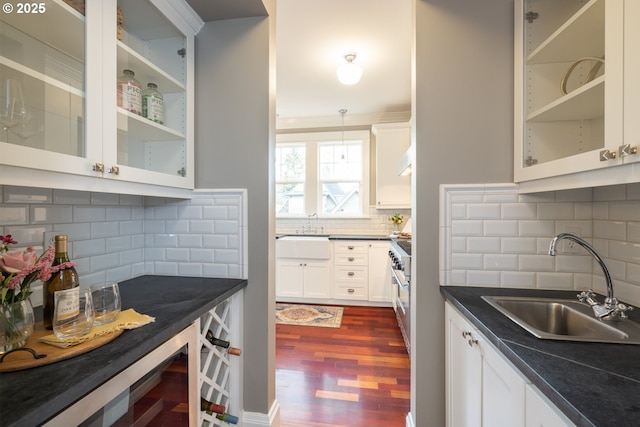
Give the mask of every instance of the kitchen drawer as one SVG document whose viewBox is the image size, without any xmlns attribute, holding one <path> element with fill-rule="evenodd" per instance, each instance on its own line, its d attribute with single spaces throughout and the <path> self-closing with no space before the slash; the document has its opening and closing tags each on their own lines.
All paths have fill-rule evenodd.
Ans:
<svg viewBox="0 0 640 427">
<path fill-rule="evenodd" d="M 368 241 L 336 241 L 334 244 L 335 252 L 336 254 L 340 253 L 347 254 L 368 254 Z"/>
<path fill-rule="evenodd" d="M 336 253 L 334 257 L 336 266 L 361 266 L 365 267 L 368 266 L 368 255 L 360 253 Z"/>
<path fill-rule="evenodd" d="M 334 281 L 337 282 L 355 283 L 356 282 L 368 283 L 368 267 L 348 266 L 336 266 L 334 270 Z"/>
<path fill-rule="evenodd" d="M 334 298 L 340 299 L 368 300 L 368 286 L 349 286 L 348 284 L 340 283 L 336 284 Z"/>
</svg>

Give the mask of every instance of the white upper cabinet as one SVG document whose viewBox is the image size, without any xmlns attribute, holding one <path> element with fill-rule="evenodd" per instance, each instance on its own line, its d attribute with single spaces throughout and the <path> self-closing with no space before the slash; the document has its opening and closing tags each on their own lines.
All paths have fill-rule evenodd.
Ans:
<svg viewBox="0 0 640 427">
<path fill-rule="evenodd" d="M 636 82 L 629 77 L 634 65 L 627 63 L 630 57 L 637 56 L 637 29 L 632 28 L 633 16 L 638 17 L 637 5 L 633 1 L 617 0 L 569 0 L 560 2 L 553 0 L 518 0 L 515 9 L 515 127 L 514 178 L 524 191 L 532 191 L 593 186 L 636 181 L 640 178 L 629 164 L 639 160 L 640 156 L 633 153 L 632 144 L 627 136 L 628 120 L 623 120 L 626 110 L 632 110 L 626 101 L 629 88 Z"/>
<path fill-rule="evenodd" d="M 398 166 L 401 158 L 409 148 L 411 144 L 411 130 L 410 123 L 387 123 L 372 125 L 372 131 L 376 136 L 376 207 L 380 209 L 411 208 L 411 176 L 399 176 Z"/>
<path fill-rule="evenodd" d="M 164 0 L 104 0 L 100 2 L 85 2 L 87 10 L 77 10 L 61 0 L 50 0 L 42 3 L 43 13 L 3 13 L 0 17 L 0 118 L 2 126 L 0 137 L 0 164 L 6 165 L 0 173 L 1 183 L 99 191 L 163 195 L 186 194 L 193 186 L 193 71 L 194 35 L 198 24 L 191 13 Z M 125 69 L 132 70 L 143 91 L 152 82 L 162 94 L 165 120 L 158 122 L 118 106 L 117 81 Z"/>
</svg>

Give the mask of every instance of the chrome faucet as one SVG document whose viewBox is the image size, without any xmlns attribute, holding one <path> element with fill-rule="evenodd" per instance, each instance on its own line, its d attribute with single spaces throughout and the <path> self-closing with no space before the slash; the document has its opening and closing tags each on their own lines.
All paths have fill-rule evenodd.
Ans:
<svg viewBox="0 0 640 427">
<path fill-rule="evenodd" d="M 321 234 L 324 232 L 324 227 L 320 227 L 320 228 L 311 226 L 311 218 L 315 217 L 317 221 L 318 217 L 317 211 L 312 214 L 308 215 L 308 223 L 307 225 L 302 227 L 302 229 L 296 230 L 296 234 L 307 234 L 305 233 L 317 234 L 319 229 Z"/>
<path fill-rule="evenodd" d="M 634 308 L 618 302 L 614 295 L 612 279 L 604 260 L 596 250 L 587 242 L 579 237 L 569 233 L 562 233 L 554 237 L 550 244 L 549 251 L 549 256 L 556 256 L 557 253 L 556 248 L 558 242 L 565 239 L 570 240 L 578 244 L 587 250 L 599 264 L 603 272 L 607 287 L 607 296 L 605 299 L 604 304 L 598 303 L 595 299 L 596 294 L 591 289 L 582 292 L 578 295 L 578 299 L 582 302 L 589 304 L 592 308 L 596 317 L 605 320 L 609 320 L 618 321 L 627 317 L 626 312 Z"/>
</svg>

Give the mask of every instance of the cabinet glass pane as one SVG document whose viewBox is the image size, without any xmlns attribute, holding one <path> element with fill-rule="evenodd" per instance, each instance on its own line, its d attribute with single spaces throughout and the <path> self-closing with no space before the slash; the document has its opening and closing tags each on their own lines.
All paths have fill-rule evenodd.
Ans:
<svg viewBox="0 0 640 427">
<path fill-rule="evenodd" d="M 605 0 L 584 0 L 529 0 L 525 2 L 524 79 L 524 135 L 523 166 L 529 166 L 603 148 L 604 144 L 605 67 L 603 63 L 605 56 Z M 565 76 L 565 91 L 561 88 Z"/>
<path fill-rule="evenodd" d="M 142 96 L 147 90 L 150 83 L 155 85 L 162 98 L 164 120 L 152 117 L 151 108 L 145 110 L 140 103 L 131 109 L 131 99 L 124 94 L 116 107 L 118 118 L 118 133 L 117 162 L 122 165 L 174 175 L 183 175 L 187 157 L 186 130 L 187 101 L 186 96 L 187 60 L 184 51 L 187 39 L 159 10 L 148 1 L 140 0 L 118 0 L 117 75 L 120 79 L 126 69 L 132 71 L 140 87 L 137 96 Z"/>
<path fill-rule="evenodd" d="M 38 3 L 12 3 L 13 11 L 0 14 L 0 141 L 80 157 L 85 156 L 85 18 L 81 12 L 60 1 L 47 1 Z"/>
</svg>

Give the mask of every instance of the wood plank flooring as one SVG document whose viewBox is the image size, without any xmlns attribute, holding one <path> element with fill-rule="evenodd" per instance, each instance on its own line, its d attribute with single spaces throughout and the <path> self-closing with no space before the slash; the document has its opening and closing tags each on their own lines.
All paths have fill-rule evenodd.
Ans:
<svg viewBox="0 0 640 427">
<path fill-rule="evenodd" d="M 392 308 L 346 306 L 341 328 L 330 328 L 276 324 L 276 397 L 280 405 L 280 415 L 281 427 L 404 427 L 406 415 L 410 407 L 410 361 Z"/>
</svg>

